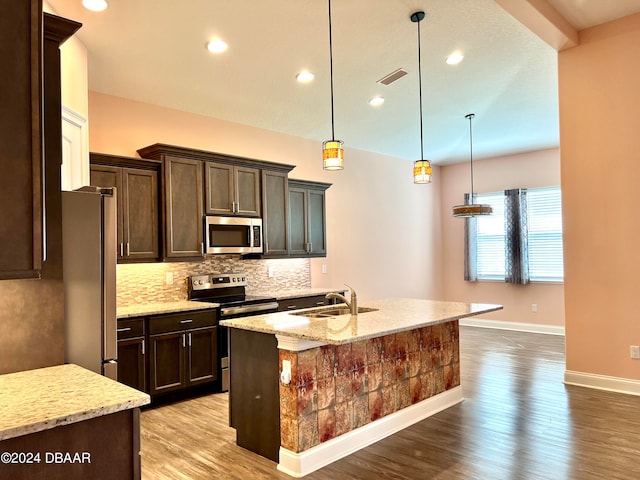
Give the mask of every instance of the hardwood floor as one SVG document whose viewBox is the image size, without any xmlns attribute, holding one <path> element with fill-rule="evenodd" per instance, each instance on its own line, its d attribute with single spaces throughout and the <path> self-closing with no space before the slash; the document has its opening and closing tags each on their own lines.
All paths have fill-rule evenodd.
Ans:
<svg viewBox="0 0 640 480">
<path fill-rule="evenodd" d="M 310 480 L 330 480 L 383 478 L 387 479 L 490 480 L 542 479 L 547 480 L 628 480 L 640 478 L 640 397 L 564 385 L 564 337 L 468 327 L 461 327 L 462 382 L 465 401 L 457 405 L 305 477 Z M 227 394 L 217 394 L 147 410 L 142 413 L 142 476 L 144 480 L 257 479 L 292 479 L 276 470 L 276 464 L 235 445 L 235 431 L 228 426 Z"/>
</svg>

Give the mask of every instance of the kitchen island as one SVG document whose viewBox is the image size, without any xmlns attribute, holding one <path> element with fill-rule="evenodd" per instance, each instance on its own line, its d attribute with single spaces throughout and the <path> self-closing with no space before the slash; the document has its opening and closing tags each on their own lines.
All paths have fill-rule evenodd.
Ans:
<svg viewBox="0 0 640 480">
<path fill-rule="evenodd" d="M 367 300 L 363 306 L 366 311 L 355 316 L 348 314 L 331 314 L 332 306 L 234 319 L 220 323 L 230 328 L 231 383 L 230 396 L 231 426 L 237 430 L 237 444 L 278 462 L 278 469 L 295 477 L 300 477 L 462 401 L 459 355 L 459 319 L 502 309 L 500 305 L 448 302 L 412 299 Z"/>
<path fill-rule="evenodd" d="M 139 407 L 149 403 L 149 395 L 75 365 L 67 364 L 22 372 L 0 375 L 0 478 L 43 480 L 86 478 L 115 479 L 140 479 L 140 453 Z"/>
</svg>

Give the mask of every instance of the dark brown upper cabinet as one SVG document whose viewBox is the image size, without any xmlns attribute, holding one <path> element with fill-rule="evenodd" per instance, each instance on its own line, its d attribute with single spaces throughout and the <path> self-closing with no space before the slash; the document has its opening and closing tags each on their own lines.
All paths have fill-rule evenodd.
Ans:
<svg viewBox="0 0 640 480">
<path fill-rule="evenodd" d="M 118 258 L 118 263 L 156 261 L 160 260 L 158 172 L 160 166 L 159 162 L 101 154 L 91 153 L 90 181 L 91 185 L 107 187 L 116 187 L 118 198 L 117 238 Z"/>
<path fill-rule="evenodd" d="M 301 180 L 289 179 L 288 183 L 289 225 L 289 255 L 301 257 L 306 256 L 326 256 L 326 211 L 325 192 L 332 184 Z"/>
<path fill-rule="evenodd" d="M 33 0 L 17 2 L 3 2 L 3 11 L 0 17 L 0 41 L 3 46 L 0 50 L 0 60 L 5 71 L 0 78 L 0 167 L 2 173 L 0 180 L 0 255 L 0 279 L 15 278 L 39 278 L 43 255 L 43 181 L 42 114 L 42 53 L 40 47 L 42 37 L 41 18 L 41 2 Z"/>
<path fill-rule="evenodd" d="M 295 166 L 163 144 L 156 144 L 137 150 L 141 157 L 162 161 L 163 167 L 163 201 L 165 213 L 166 257 L 202 257 L 201 251 L 189 251 L 198 237 L 198 248 L 203 248 L 203 210 L 209 214 L 228 215 L 234 211 L 233 202 L 236 201 L 235 214 L 253 216 L 256 210 L 263 220 L 263 236 L 266 256 L 286 256 L 288 248 L 287 239 L 287 175 Z M 202 179 L 204 174 L 207 196 L 203 196 Z M 199 210 L 193 205 L 199 199 Z"/>
<path fill-rule="evenodd" d="M 213 162 L 205 162 L 205 213 L 211 215 L 232 215 L 252 217 L 260 217 L 260 170 L 256 168 L 245 167 Z"/>
</svg>

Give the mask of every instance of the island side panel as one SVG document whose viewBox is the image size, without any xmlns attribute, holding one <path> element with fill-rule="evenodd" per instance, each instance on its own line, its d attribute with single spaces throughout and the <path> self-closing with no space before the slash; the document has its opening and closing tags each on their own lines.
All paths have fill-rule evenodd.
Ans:
<svg viewBox="0 0 640 480">
<path fill-rule="evenodd" d="M 99 478 L 103 480 L 137 480 L 141 479 L 140 460 L 140 408 L 135 408 L 115 413 L 8 439 L 0 442 L 0 452 L 18 452 L 38 454 L 37 460 L 30 464 L 4 463 L 0 466 L 0 478 L 6 478 L 38 480 L 59 480 Z"/>
<path fill-rule="evenodd" d="M 280 434 L 282 447 L 292 452 L 299 453 L 419 402 L 435 396 L 460 385 L 459 327 L 458 320 L 342 345 L 326 345 L 298 352 L 283 350 L 279 351 L 279 366 L 282 371 L 282 360 L 291 361 L 292 377 L 290 385 L 280 384 Z"/>
<path fill-rule="evenodd" d="M 277 341 L 275 335 L 230 328 L 230 383 L 229 398 L 231 426 L 236 429 L 236 443 L 240 446 L 272 460 L 278 462 L 279 458 L 280 436 L 279 395 L 278 389 L 279 379 Z"/>
</svg>

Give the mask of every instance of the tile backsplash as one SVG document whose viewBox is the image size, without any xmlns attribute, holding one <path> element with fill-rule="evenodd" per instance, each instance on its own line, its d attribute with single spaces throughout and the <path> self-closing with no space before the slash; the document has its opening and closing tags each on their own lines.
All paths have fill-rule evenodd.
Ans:
<svg viewBox="0 0 640 480">
<path fill-rule="evenodd" d="M 128 306 L 143 303 L 169 302 L 187 299 L 187 276 L 211 273 L 246 273 L 248 278 L 247 292 L 254 294 L 269 294 L 270 292 L 292 290 L 311 287 L 310 270 L 310 260 L 305 258 L 292 259 L 242 260 L 239 255 L 220 255 L 206 258 L 201 262 L 171 262 L 140 264 L 120 264 L 117 268 L 117 294 L 119 306 Z M 272 277 L 268 276 L 271 269 Z"/>
</svg>

